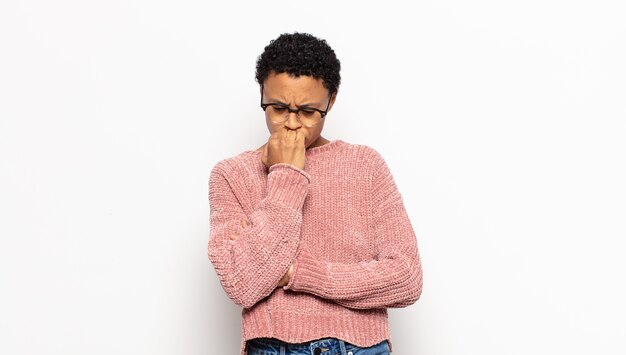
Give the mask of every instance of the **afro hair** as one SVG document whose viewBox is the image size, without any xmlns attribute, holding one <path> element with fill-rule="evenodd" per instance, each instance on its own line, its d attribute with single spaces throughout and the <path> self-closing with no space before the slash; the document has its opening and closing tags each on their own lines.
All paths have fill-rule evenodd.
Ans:
<svg viewBox="0 0 626 355">
<path fill-rule="evenodd" d="M 322 79 L 324 87 L 332 94 L 337 93 L 340 83 L 340 62 L 332 49 L 325 40 L 317 38 L 310 34 L 296 32 L 292 34 L 285 33 L 281 35 L 264 48 L 264 52 L 258 57 L 256 65 L 256 80 L 261 86 L 273 70 L 276 74 L 287 73 L 296 77 L 301 75 L 310 76 L 318 79 Z"/>
</svg>

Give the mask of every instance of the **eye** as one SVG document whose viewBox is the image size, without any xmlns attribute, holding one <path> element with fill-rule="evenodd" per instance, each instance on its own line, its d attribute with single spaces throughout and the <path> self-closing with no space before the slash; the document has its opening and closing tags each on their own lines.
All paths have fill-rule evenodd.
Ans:
<svg viewBox="0 0 626 355">
<path fill-rule="evenodd" d="M 308 117 L 310 117 L 316 114 L 317 112 L 316 110 L 309 108 L 304 108 L 300 110 L 302 115 Z"/>
<path fill-rule="evenodd" d="M 271 107 L 275 112 L 280 113 L 285 112 L 287 108 L 285 106 L 273 105 Z"/>
</svg>

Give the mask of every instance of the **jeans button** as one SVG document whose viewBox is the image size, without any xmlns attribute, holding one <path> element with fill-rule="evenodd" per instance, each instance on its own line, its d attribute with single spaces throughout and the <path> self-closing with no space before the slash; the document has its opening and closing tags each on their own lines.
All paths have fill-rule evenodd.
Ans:
<svg viewBox="0 0 626 355">
<path fill-rule="evenodd" d="M 348 351 L 347 354 L 348 355 L 353 355 L 352 351 Z"/>
<path fill-rule="evenodd" d="M 321 354 L 321 350 L 320 348 L 316 348 L 315 350 L 314 348 L 314 355 L 319 355 Z"/>
</svg>

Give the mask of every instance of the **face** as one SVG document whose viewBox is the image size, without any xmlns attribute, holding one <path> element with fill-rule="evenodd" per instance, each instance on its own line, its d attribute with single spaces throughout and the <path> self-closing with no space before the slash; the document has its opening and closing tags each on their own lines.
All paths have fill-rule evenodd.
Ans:
<svg viewBox="0 0 626 355">
<path fill-rule="evenodd" d="M 302 75 L 298 77 L 291 76 L 287 73 L 276 74 L 273 70 L 268 76 L 263 85 L 263 103 L 282 103 L 294 109 L 304 106 L 325 110 L 328 104 L 329 96 L 328 90 L 324 88 L 322 79 Z M 295 113 L 291 113 L 286 121 L 278 124 L 271 121 L 268 114 L 268 109 L 265 113 L 267 126 L 271 134 L 278 130 L 283 129 L 297 130 L 300 133 L 305 135 L 305 147 L 315 146 L 326 139 L 320 136 L 326 118 L 323 118 L 317 125 L 310 127 L 304 126 L 298 119 Z M 328 107 L 328 112 L 332 107 L 336 97 L 336 93 L 332 98 Z"/>
</svg>

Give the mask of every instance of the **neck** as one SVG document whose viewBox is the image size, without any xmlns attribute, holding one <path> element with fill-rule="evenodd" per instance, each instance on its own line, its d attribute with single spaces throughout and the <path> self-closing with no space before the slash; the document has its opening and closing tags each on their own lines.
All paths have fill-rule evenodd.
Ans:
<svg viewBox="0 0 626 355">
<path fill-rule="evenodd" d="M 321 136 L 319 136 L 318 139 L 307 147 L 306 149 L 312 148 L 324 145 L 330 142 L 329 140 Z"/>
</svg>

